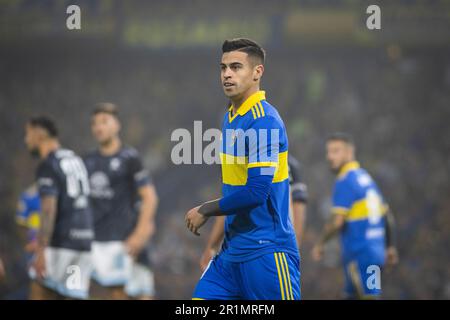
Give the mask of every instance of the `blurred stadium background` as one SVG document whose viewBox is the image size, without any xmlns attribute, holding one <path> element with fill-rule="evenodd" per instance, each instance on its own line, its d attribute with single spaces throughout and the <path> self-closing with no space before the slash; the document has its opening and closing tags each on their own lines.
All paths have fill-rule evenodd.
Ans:
<svg viewBox="0 0 450 320">
<path fill-rule="evenodd" d="M 384 276 L 384 299 L 450 299 L 450 125 L 450 1 L 388 1 L 324 0 L 274 1 L 267 0 L 233 1 L 68 1 L 16 1 L 0 0 L 0 13 L 0 254 L 6 262 L 9 277 L 0 284 L 0 299 L 16 298 L 26 280 L 14 217 L 17 197 L 33 180 L 36 161 L 31 159 L 23 144 L 23 124 L 33 114 L 51 114 L 59 124 L 63 144 L 81 153 L 95 148 L 88 128 L 92 105 L 99 101 L 113 101 L 121 107 L 124 141 L 138 148 L 152 173 L 160 198 L 157 220 L 157 230 L 151 253 L 156 279 L 157 297 L 163 299 L 189 298 L 200 273 L 198 262 L 211 223 L 203 230 L 202 237 L 194 237 L 185 229 L 183 217 L 186 210 L 220 193 L 219 166 L 195 165 L 174 166 L 171 162 L 171 131 L 181 127 L 193 130 L 193 120 L 203 120 L 203 128 L 218 127 L 227 102 L 220 87 L 218 62 L 221 44 L 225 38 L 244 36 L 258 40 L 269 52 L 263 86 L 271 102 L 278 107 L 287 125 L 290 141 L 290 152 L 302 161 L 304 181 L 308 184 L 310 196 L 307 215 L 307 225 L 302 252 L 302 294 L 305 299 L 333 299 L 338 297 L 343 283 L 336 242 L 331 244 L 324 263 L 316 264 L 309 259 L 311 246 L 329 213 L 329 199 L 333 178 L 324 159 L 324 140 L 329 132 L 346 131 L 355 136 L 360 160 L 377 180 L 397 219 L 400 264 Z M 66 9 L 69 4 L 79 4 L 82 14 L 82 30 L 69 31 L 66 27 Z M 380 4 L 382 15 L 382 29 L 370 31 L 365 27 L 368 4 Z"/>
</svg>

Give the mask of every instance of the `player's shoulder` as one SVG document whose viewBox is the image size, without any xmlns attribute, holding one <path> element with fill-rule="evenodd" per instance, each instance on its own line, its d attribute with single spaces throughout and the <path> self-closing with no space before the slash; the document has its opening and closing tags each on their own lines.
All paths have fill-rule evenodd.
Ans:
<svg viewBox="0 0 450 320">
<path fill-rule="evenodd" d="M 81 155 L 81 156 L 83 160 L 94 159 L 99 157 L 99 151 L 97 149 L 93 149 L 91 150 L 86 152 Z"/>
<path fill-rule="evenodd" d="M 266 100 L 262 100 L 255 105 L 252 109 L 251 114 L 249 111 L 250 126 L 261 127 L 272 127 L 270 128 L 276 127 L 283 128 L 284 124 L 282 119 L 276 108 Z"/>
<path fill-rule="evenodd" d="M 78 155 L 72 150 L 67 148 L 58 148 L 53 154 L 54 157 L 59 160 L 60 159 L 68 157 L 73 157 Z"/>
<path fill-rule="evenodd" d="M 119 157 L 124 159 L 126 160 L 131 159 L 135 159 L 140 157 L 140 155 L 138 151 L 134 147 L 128 146 L 123 146 L 120 151 L 119 153 Z"/>
</svg>

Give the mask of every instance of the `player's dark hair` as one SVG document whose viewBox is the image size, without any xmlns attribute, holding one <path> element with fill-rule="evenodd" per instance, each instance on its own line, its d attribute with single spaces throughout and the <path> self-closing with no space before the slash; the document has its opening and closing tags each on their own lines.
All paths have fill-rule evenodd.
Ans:
<svg viewBox="0 0 450 320">
<path fill-rule="evenodd" d="M 38 127 L 43 129 L 47 132 L 49 136 L 54 138 L 58 137 L 58 130 L 55 123 L 52 119 L 47 116 L 37 116 L 29 119 L 28 124 L 33 127 Z"/>
<path fill-rule="evenodd" d="M 114 104 L 109 102 L 102 102 L 94 105 L 94 109 L 92 113 L 93 116 L 98 114 L 103 113 L 109 114 L 117 118 L 117 120 L 119 115 L 118 113 L 118 109 L 117 105 Z"/>
<path fill-rule="evenodd" d="M 353 146 L 354 145 L 354 141 L 352 136 L 350 134 L 341 132 L 337 132 L 330 134 L 327 138 L 326 142 L 333 141 L 341 141 Z"/>
<path fill-rule="evenodd" d="M 247 53 L 249 57 L 255 58 L 260 62 L 258 63 L 264 64 L 266 54 L 264 49 L 258 44 L 252 40 L 244 38 L 237 38 L 235 39 L 225 40 L 222 46 L 222 52 L 224 53 L 234 51 L 239 51 Z"/>
</svg>

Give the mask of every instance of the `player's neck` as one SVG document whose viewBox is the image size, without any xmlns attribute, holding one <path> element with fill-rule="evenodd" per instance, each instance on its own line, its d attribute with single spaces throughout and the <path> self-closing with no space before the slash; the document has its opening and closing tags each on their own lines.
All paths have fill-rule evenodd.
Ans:
<svg viewBox="0 0 450 320">
<path fill-rule="evenodd" d="M 258 91 L 259 91 L 259 86 L 256 86 L 249 88 L 242 96 L 234 98 L 231 98 L 232 103 L 233 107 L 233 114 L 235 114 L 245 101 L 252 95 Z"/>
<path fill-rule="evenodd" d="M 121 140 L 117 137 L 112 139 L 111 140 L 111 141 L 105 144 L 100 145 L 100 147 L 99 149 L 101 154 L 107 156 L 113 155 L 117 153 L 120 150 L 121 146 Z"/>
<path fill-rule="evenodd" d="M 47 158 L 50 153 L 60 148 L 60 144 L 58 140 L 51 139 L 44 142 L 39 146 L 39 153 L 41 158 L 43 159 Z"/>
</svg>

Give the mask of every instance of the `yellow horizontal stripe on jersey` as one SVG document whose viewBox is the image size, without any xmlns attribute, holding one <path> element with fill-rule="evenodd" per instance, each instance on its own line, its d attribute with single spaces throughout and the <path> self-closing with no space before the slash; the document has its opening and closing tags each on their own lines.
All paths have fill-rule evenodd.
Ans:
<svg viewBox="0 0 450 320">
<path fill-rule="evenodd" d="M 286 151 L 279 154 L 277 163 L 271 162 L 248 163 L 247 157 L 240 156 L 238 157 L 222 153 L 220 154 L 222 171 L 222 183 L 236 186 L 246 185 L 248 174 L 247 172 L 248 168 L 257 167 L 276 167 L 272 183 L 276 183 L 281 182 L 289 178 L 288 169 L 288 152 Z"/>
<path fill-rule="evenodd" d="M 247 158 L 242 156 L 238 157 L 227 154 L 221 153 L 220 156 L 221 160 L 222 176 L 222 180 L 224 184 L 235 185 L 233 186 L 245 185 L 247 180 Z"/>
<path fill-rule="evenodd" d="M 356 201 L 348 211 L 346 215 L 346 220 L 351 221 L 361 220 L 366 219 L 369 217 L 369 207 L 365 198 L 362 199 L 358 201 Z M 386 206 L 382 204 L 380 206 L 380 210 L 379 215 L 382 216 L 387 212 L 387 206 Z"/>
<path fill-rule="evenodd" d="M 278 159 L 278 163 L 277 168 L 274 175 L 273 183 L 276 183 L 281 182 L 289 178 L 288 159 L 288 151 L 283 152 L 279 153 Z"/>
</svg>

